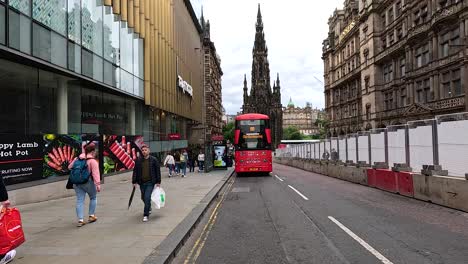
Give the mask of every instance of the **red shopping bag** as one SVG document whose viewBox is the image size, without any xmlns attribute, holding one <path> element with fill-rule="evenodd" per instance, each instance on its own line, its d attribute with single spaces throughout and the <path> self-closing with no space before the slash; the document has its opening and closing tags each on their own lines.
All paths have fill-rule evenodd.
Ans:
<svg viewBox="0 0 468 264">
<path fill-rule="evenodd" d="M 18 208 L 4 208 L 1 213 L 0 218 L 0 253 L 1 255 L 5 254 L 11 250 L 16 248 L 24 242 L 25 242 L 25 238 L 23 230 L 22 225 L 20 214 Z"/>
</svg>

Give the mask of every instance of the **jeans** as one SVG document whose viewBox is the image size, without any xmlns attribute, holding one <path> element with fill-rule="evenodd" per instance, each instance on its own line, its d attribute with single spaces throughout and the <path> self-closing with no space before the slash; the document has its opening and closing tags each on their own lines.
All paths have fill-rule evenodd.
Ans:
<svg viewBox="0 0 468 264">
<path fill-rule="evenodd" d="M 151 209 L 151 195 L 154 188 L 154 184 L 151 182 L 146 182 L 148 183 L 143 183 L 140 187 L 141 194 L 141 198 L 144 203 L 144 216 L 149 216 L 149 212 Z"/>
<path fill-rule="evenodd" d="M 186 162 L 181 162 L 180 166 L 182 171 L 182 175 L 186 175 Z"/>
<path fill-rule="evenodd" d="M 88 194 L 90 199 L 89 210 L 89 215 L 94 215 L 97 203 L 97 192 L 96 187 L 93 180 L 91 178 L 87 183 L 83 184 L 76 184 L 74 185 L 74 189 L 76 193 L 77 200 L 76 201 L 76 213 L 79 220 L 83 220 L 84 218 L 84 205 L 86 194 Z"/>
<path fill-rule="evenodd" d="M 199 172 L 204 170 L 204 161 L 198 161 L 199 168 Z"/>
<path fill-rule="evenodd" d="M 180 172 L 180 162 L 176 162 L 175 165 L 175 171 L 178 175 Z"/>
<path fill-rule="evenodd" d="M 174 172 L 174 164 L 167 164 L 169 171 L 169 176 L 173 176 L 172 175 Z"/>
<path fill-rule="evenodd" d="M 190 160 L 189 163 L 189 172 L 194 172 L 195 162 L 194 160 Z"/>
</svg>

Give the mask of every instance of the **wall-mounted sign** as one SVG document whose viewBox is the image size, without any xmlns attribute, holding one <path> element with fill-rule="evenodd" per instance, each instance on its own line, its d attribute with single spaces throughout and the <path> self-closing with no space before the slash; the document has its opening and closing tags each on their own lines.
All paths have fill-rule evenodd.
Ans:
<svg viewBox="0 0 468 264">
<path fill-rule="evenodd" d="M 224 136 L 222 135 L 212 135 L 211 138 L 212 141 L 222 141 L 224 140 Z"/>
<path fill-rule="evenodd" d="M 181 139 L 181 135 L 178 133 L 169 133 L 168 135 L 168 139 L 171 140 L 179 140 Z"/>
<path fill-rule="evenodd" d="M 185 81 L 184 81 L 180 75 L 178 75 L 178 86 L 181 90 L 182 88 L 183 93 L 187 93 L 191 96 L 193 96 L 193 90 L 192 86 Z"/>
</svg>

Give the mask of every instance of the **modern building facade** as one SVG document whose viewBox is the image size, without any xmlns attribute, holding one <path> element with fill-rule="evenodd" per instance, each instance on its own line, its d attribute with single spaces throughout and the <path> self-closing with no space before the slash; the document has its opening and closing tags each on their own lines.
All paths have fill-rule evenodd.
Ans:
<svg viewBox="0 0 468 264">
<path fill-rule="evenodd" d="M 317 135 L 321 132 L 319 130 L 320 128 L 317 120 L 324 118 L 323 111 L 316 108 L 312 108 L 311 104 L 308 102 L 304 108 L 296 107 L 291 98 L 287 106 L 283 108 L 283 130 L 291 126 L 296 127 L 302 134 L 307 135 Z"/>
<path fill-rule="evenodd" d="M 344 10 L 336 10 L 329 20 L 329 36 L 324 42 L 323 51 L 325 86 L 326 110 L 330 119 L 330 135 L 338 135 L 368 129 L 400 124 L 413 120 L 432 118 L 436 115 L 465 111 L 467 109 L 468 77 L 468 0 L 434 0 L 414 1 L 404 0 L 382 1 L 367 1 L 346 0 Z"/>
<path fill-rule="evenodd" d="M 85 134 L 142 135 L 155 153 L 177 148 L 187 147 L 190 135 L 190 125 L 202 122 L 203 91 L 202 46 L 200 41 L 201 27 L 188 0 L 164 0 L 158 1 L 140 0 L 0 0 L 0 85 L 2 89 L 0 119 L 2 123 L 0 134 Z M 168 141 L 168 134 L 179 134 L 180 140 Z M 182 78 L 186 85 L 179 85 L 178 77 Z"/>
<path fill-rule="evenodd" d="M 261 15 L 260 6 L 259 4 L 257 18 L 255 39 L 253 51 L 253 57 L 251 77 L 251 87 L 250 94 L 248 94 L 248 90 L 246 76 L 244 76 L 243 99 L 242 113 L 259 113 L 268 115 L 270 118 L 270 124 L 272 131 L 272 140 L 274 148 L 279 145 L 282 137 L 282 116 L 281 93 L 279 74 L 277 76 L 277 80 L 273 83 L 273 92 L 270 83 L 270 72 L 268 58 L 268 50 L 264 36 L 262 16 Z"/>
</svg>

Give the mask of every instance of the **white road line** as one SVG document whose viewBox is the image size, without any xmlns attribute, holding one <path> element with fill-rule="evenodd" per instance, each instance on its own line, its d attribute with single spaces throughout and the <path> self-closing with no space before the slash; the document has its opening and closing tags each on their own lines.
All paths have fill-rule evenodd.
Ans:
<svg viewBox="0 0 468 264">
<path fill-rule="evenodd" d="M 276 175 L 275 176 L 276 178 L 282 182 L 284 181 L 284 180 L 280 178 Z"/>
<path fill-rule="evenodd" d="M 309 199 L 293 187 L 290 185 L 288 185 L 289 187 L 290 188 L 300 195 L 303 199 L 308 200 L 309 200 Z"/>
<path fill-rule="evenodd" d="M 329 219 L 337 225 L 355 240 L 371 253 L 384 264 L 394 264 L 371 246 L 355 234 L 349 229 L 333 217 L 332 216 L 328 216 Z"/>
</svg>

